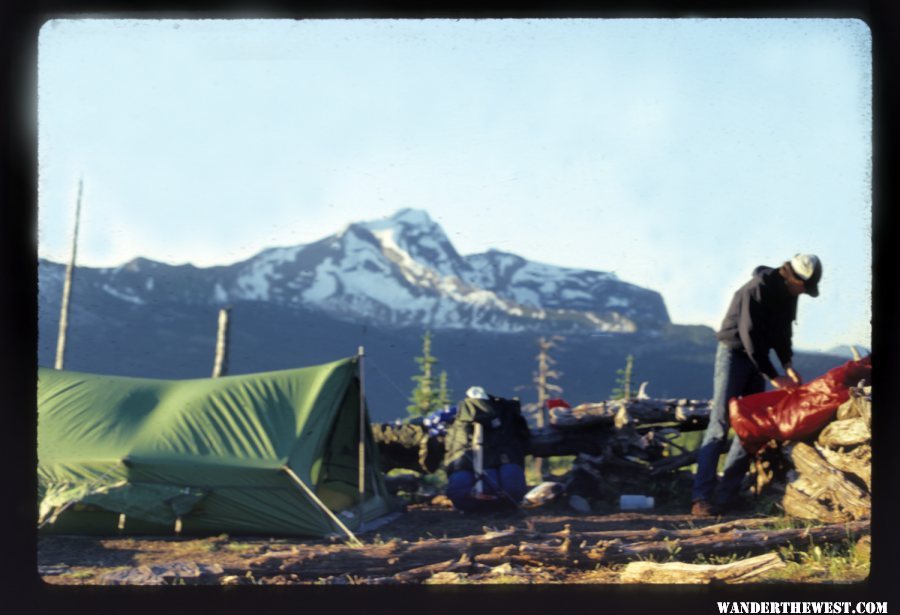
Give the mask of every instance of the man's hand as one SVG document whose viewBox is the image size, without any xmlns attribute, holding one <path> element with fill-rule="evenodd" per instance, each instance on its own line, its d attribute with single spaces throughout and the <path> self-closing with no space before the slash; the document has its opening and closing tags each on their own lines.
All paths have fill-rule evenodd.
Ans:
<svg viewBox="0 0 900 615">
<path fill-rule="evenodd" d="M 788 376 L 778 376 L 775 378 L 770 380 L 770 382 L 775 389 L 790 389 L 795 388 L 799 385 L 795 380 Z"/>
<path fill-rule="evenodd" d="M 787 376 L 791 378 L 797 385 L 802 385 L 803 383 L 802 379 L 798 373 L 790 365 L 786 369 Z"/>
</svg>

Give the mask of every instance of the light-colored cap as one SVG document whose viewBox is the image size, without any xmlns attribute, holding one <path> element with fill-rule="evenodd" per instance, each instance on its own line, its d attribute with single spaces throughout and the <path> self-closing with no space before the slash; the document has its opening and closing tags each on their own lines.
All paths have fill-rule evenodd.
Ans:
<svg viewBox="0 0 900 615">
<path fill-rule="evenodd" d="M 822 274 L 822 266 L 818 256 L 811 254 L 797 254 L 791 259 L 790 264 L 796 276 L 805 282 L 806 292 L 814 297 L 818 295 L 818 283 Z"/>
<path fill-rule="evenodd" d="M 485 400 L 489 399 L 485 391 L 482 387 L 472 386 L 467 390 L 466 395 L 467 398 Z"/>
</svg>

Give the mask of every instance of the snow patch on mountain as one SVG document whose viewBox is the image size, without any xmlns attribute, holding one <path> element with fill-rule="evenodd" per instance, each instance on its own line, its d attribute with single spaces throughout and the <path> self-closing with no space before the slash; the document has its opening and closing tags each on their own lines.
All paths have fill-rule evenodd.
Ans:
<svg viewBox="0 0 900 615">
<path fill-rule="evenodd" d="M 236 284 L 239 298 L 264 301 L 269 299 L 269 279 L 273 272 L 273 265 L 265 259 L 257 261 L 252 261 L 250 265 L 238 275 Z"/>
<path fill-rule="evenodd" d="M 108 284 L 102 284 L 102 290 L 114 297 L 134 304 L 141 305 L 145 303 L 143 299 L 135 295 L 131 289 L 118 289 Z"/>
<path fill-rule="evenodd" d="M 302 252 L 305 247 L 304 245 L 290 247 L 272 248 L 262 253 L 260 257 L 264 260 L 274 265 L 278 265 L 295 261 L 298 255 Z"/>
<path fill-rule="evenodd" d="M 213 303 L 226 303 L 228 300 L 228 295 L 225 290 L 219 282 L 216 282 L 214 287 L 213 294 Z"/>
<path fill-rule="evenodd" d="M 439 225 L 434 222 L 425 211 L 410 209 L 404 209 L 389 218 L 373 221 L 363 222 L 352 225 L 366 229 L 376 237 L 387 254 L 393 253 L 402 260 L 410 259 L 421 266 L 427 263 L 427 267 L 444 276 L 459 275 L 459 266 L 465 265 Z"/>
</svg>

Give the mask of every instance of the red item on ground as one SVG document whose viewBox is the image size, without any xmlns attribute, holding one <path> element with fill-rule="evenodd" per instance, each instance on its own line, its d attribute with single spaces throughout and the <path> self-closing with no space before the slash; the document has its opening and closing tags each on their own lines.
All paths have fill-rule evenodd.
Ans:
<svg viewBox="0 0 900 615">
<path fill-rule="evenodd" d="M 547 400 L 547 408 L 550 409 L 558 407 L 571 408 L 571 406 L 564 400 L 560 398 L 552 398 Z"/>
<path fill-rule="evenodd" d="M 729 402 L 730 423 L 745 449 L 753 455 L 770 440 L 782 441 L 802 439 L 817 432 L 832 420 L 839 406 L 849 399 L 849 387 L 854 386 L 864 379 L 871 381 L 871 356 L 855 361 L 850 361 L 805 384 L 792 389 L 779 389 L 746 396 L 732 398 Z"/>
</svg>

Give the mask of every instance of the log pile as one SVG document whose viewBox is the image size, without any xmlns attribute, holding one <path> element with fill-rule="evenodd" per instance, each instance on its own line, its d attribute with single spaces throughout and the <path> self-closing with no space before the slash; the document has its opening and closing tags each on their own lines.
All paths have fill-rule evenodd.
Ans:
<svg viewBox="0 0 900 615">
<path fill-rule="evenodd" d="M 250 557 L 245 563 L 258 576 L 291 574 L 303 579 L 315 579 L 337 575 L 364 577 L 385 582 L 404 583 L 421 581 L 443 572 L 477 574 L 495 566 L 545 567 L 590 570 L 600 565 L 623 564 L 654 559 L 689 561 L 700 555 L 771 554 L 783 545 L 838 542 L 869 534 L 869 521 L 862 521 L 803 528 L 772 529 L 780 522 L 779 518 L 756 518 L 687 529 L 670 529 L 573 531 L 569 525 L 558 531 L 540 531 L 524 528 L 495 529 L 485 528 L 483 534 L 452 538 L 435 538 L 414 542 L 396 539 L 385 543 L 366 545 L 365 549 L 339 544 L 301 551 L 294 548 Z M 728 569 L 709 567 L 701 571 L 683 567 L 674 574 L 694 576 L 689 582 L 707 582 L 714 578 L 738 582 L 761 570 L 753 563 Z M 762 562 L 766 571 L 778 564 L 771 555 Z M 671 580 L 674 571 L 664 570 L 651 573 Z"/>
<path fill-rule="evenodd" d="M 584 404 L 571 408 L 552 408 L 548 427 L 530 431 L 527 453 L 534 457 L 577 456 L 572 471 L 563 479 L 568 492 L 591 498 L 612 499 L 623 493 L 643 493 L 660 475 L 673 473 L 695 461 L 695 454 L 680 447 L 673 440 L 683 432 L 704 429 L 710 416 L 708 402 L 699 400 L 631 398 L 633 399 Z M 429 435 L 427 428 L 420 424 L 373 424 L 373 433 L 379 445 L 381 467 L 385 471 L 396 468 L 403 468 L 422 473 L 432 473 L 440 467 L 444 449 L 442 437 Z"/>
<path fill-rule="evenodd" d="M 610 446 L 621 453 L 644 451 L 680 432 L 704 429 L 708 421 L 709 407 L 706 401 L 679 399 L 635 399 L 585 404 L 572 408 L 553 408 L 550 413 L 550 426 L 531 430 L 527 453 L 536 457 L 545 457 L 585 454 L 598 455 L 610 452 Z M 430 436 L 426 427 L 412 423 L 373 424 L 374 437 L 379 446 L 382 469 L 404 468 L 418 471 L 433 472 L 440 464 L 443 453 L 443 441 L 441 436 Z"/>
<path fill-rule="evenodd" d="M 838 409 L 835 419 L 822 430 L 814 443 L 795 442 L 784 447 L 784 454 L 790 463 L 783 501 L 784 510 L 794 517 L 833 523 L 869 517 L 871 509 L 871 385 L 850 388 L 850 398 Z"/>
</svg>

